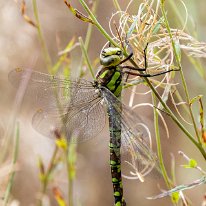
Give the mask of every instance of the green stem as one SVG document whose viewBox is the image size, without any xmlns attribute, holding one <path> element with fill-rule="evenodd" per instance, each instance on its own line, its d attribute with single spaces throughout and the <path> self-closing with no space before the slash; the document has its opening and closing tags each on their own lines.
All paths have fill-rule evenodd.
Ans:
<svg viewBox="0 0 206 206">
<path fill-rule="evenodd" d="M 33 4 L 33 6 L 34 14 L 37 26 L 38 35 L 41 45 L 43 52 L 43 54 L 45 58 L 47 67 L 49 72 L 51 73 L 52 71 L 52 63 L 47 47 L 42 33 L 40 23 L 38 14 L 38 10 L 36 0 L 32 0 Z"/>
<path fill-rule="evenodd" d="M 69 206 L 73 206 L 74 205 L 73 198 L 74 197 L 73 194 L 73 189 L 74 181 L 76 174 L 75 166 L 76 162 L 76 145 L 74 144 L 69 144 L 66 151 L 65 152 L 66 161 L 67 169 L 68 186 L 68 198 L 69 198 L 68 200 Z"/>
<path fill-rule="evenodd" d="M 79 1 L 82 5 L 86 11 L 90 16 L 90 17 L 93 21 L 95 25 L 99 30 L 105 37 L 106 39 L 112 43 L 115 47 L 119 47 L 119 46 L 110 36 L 104 29 L 97 20 L 93 13 L 89 8 L 85 2 L 84 0 L 79 0 Z"/>
<path fill-rule="evenodd" d="M 206 159 L 206 154 L 200 143 L 196 142 L 192 135 L 188 132 L 188 131 L 181 123 L 173 113 L 167 105 L 162 99 L 158 92 L 156 90 L 152 85 L 149 80 L 149 79 L 144 77 L 144 81 L 145 80 L 147 84 L 155 95 L 162 105 L 163 107 L 169 115 L 177 125 L 185 134 L 196 146 L 202 154 L 205 159 Z M 138 67 L 135 62 L 131 59 L 131 63 L 136 67 Z"/>
<path fill-rule="evenodd" d="M 93 26 L 92 24 L 89 24 L 87 30 L 85 40 L 84 47 L 86 52 L 88 52 L 90 42 L 91 38 L 91 37 Z M 79 75 L 77 75 L 81 77 L 80 74 L 81 74 L 81 70 L 83 63 L 84 58 L 82 54 L 78 68 Z M 96 0 L 93 5 L 92 9 L 92 13 L 96 13 L 96 10 L 99 2 L 100 1 Z"/>
<path fill-rule="evenodd" d="M 92 24 L 89 24 L 86 35 L 85 40 L 85 46 L 86 50 L 88 50 L 90 41 L 91 40 L 92 28 Z M 96 12 L 97 8 L 99 1 L 100 0 L 96 0 L 93 5 L 91 13 L 92 12 L 94 15 Z"/>
<path fill-rule="evenodd" d="M 14 169 L 15 165 L 16 164 L 19 150 L 19 123 L 17 123 L 16 130 L 16 139 L 14 147 L 14 151 L 12 161 L 12 169 Z M 14 180 L 15 175 L 15 171 L 13 171 L 10 175 L 8 184 L 6 190 L 4 197 L 4 204 L 2 205 L 6 206 L 8 202 L 10 195 Z"/>
<path fill-rule="evenodd" d="M 85 46 L 81 37 L 79 37 L 80 46 L 85 59 L 88 66 L 93 79 L 95 79 L 95 76 L 90 62 L 87 51 L 86 50 Z"/>
<path fill-rule="evenodd" d="M 46 192 L 49 181 L 49 178 L 53 168 L 56 157 L 58 151 L 58 147 L 56 146 L 55 145 L 55 149 L 52 155 L 52 157 L 50 161 L 48 169 L 45 175 L 45 176 L 42 186 L 41 193 L 41 197 L 43 197 L 43 196 Z M 40 198 L 39 201 L 38 205 L 41 206 L 42 206 L 42 198 Z"/>
<path fill-rule="evenodd" d="M 114 5 L 116 8 L 116 10 L 121 11 L 121 8 L 118 1 L 117 0 L 113 0 Z"/>
<path fill-rule="evenodd" d="M 183 71 L 181 65 L 180 59 L 179 59 L 178 55 L 173 38 L 170 28 L 169 24 L 164 7 L 164 5 L 165 1 L 162 0 L 161 3 L 161 9 L 164 19 L 166 27 L 170 37 L 173 49 L 175 56 L 175 58 L 179 68 L 180 68 L 180 74 L 182 82 L 186 97 L 187 104 L 190 105 L 190 99 L 188 90 L 185 78 L 184 77 Z M 192 121 L 194 129 L 197 139 L 199 143 L 199 148 L 200 146 L 203 151 L 204 149 L 202 147 L 201 141 L 199 136 L 197 127 L 192 110 L 191 106 L 189 106 L 189 111 Z"/>
<path fill-rule="evenodd" d="M 66 164 L 67 170 L 68 186 L 68 200 L 69 206 L 73 206 L 73 181 L 71 180 L 74 180 L 70 177 L 71 167 L 69 159 L 69 151 L 68 146 L 65 152 Z"/>
<path fill-rule="evenodd" d="M 151 89 L 162 105 L 166 111 L 173 120 L 177 125 L 185 134 L 196 146 L 202 154 L 205 159 L 206 159 L 206 154 L 204 150 L 199 143 L 195 141 L 193 137 L 188 131 L 179 121 L 170 109 L 163 100 L 162 100 L 160 95 L 159 94 L 151 84 L 147 78 L 145 78 L 145 80 Z"/>
<path fill-rule="evenodd" d="M 201 64 L 200 59 L 195 58 L 190 55 L 188 56 L 187 54 L 187 57 L 189 60 L 193 65 L 196 70 L 202 78 L 205 78 L 205 71 Z M 182 13 L 180 11 L 179 13 L 178 7 L 175 1 L 171 0 L 169 1 L 168 1 L 171 6 L 171 8 L 172 8 L 175 15 L 176 18 L 177 16 L 178 24 L 180 23 L 183 27 L 185 23 L 186 22 L 184 22 Z M 184 31 L 186 31 L 188 33 L 192 32 L 192 35 L 196 37 L 197 37 L 197 35 L 196 31 L 193 26 L 192 28 L 191 25 L 188 30 L 188 26 L 189 25 L 185 26 Z M 187 16 L 187 13 L 186 14 Z"/>
<path fill-rule="evenodd" d="M 171 189 L 172 187 L 172 185 L 170 183 L 169 176 L 168 178 L 167 172 L 164 165 L 163 156 L 162 154 L 161 143 L 159 130 L 158 117 L 158 113 L 155 107 L 154 110 L 154 124 L 156 140 L 157 147 L 157 151 L 160 167 L 163 177 L 167 186 L 167 187 Z M 156 97 L 153 92 L 152 94 L 153 98 L 153 105 L 156 105 Z"/>
<path fill-rule="evenodd" d="M 147 84 L 153 92 L 162 105 L 166 111 L 177 125 L 191 141 L 192 141 L 202 154 L 205 159 L 206 159 L 206 154 L 201 144 L 195 141 L 193 137 L 188 131 L 179 121 L 166 104 L 161 98 L 161 97 L 155 89 L 150 82 L 148 78 L 144 78 Z M 106 38 L 109 41 L 115 46 L 119 47 L 119 46 L 108 34 L 101 26 L 86 4 L 83 0 L 79 0 L 91 18 L 95 23 L 95 24 L 100 31 Z M 130 61 L 135 67 L 139 67 L 138 66 L 134 61 L 133 59 L 130 59 Z M 126 56 L 128 56 L 127 52 L 123 54 Z M 176 51 L 175 57 L 178 57 Z M 174 46 L 174 41 L 173 44 Z M 142 73 L 144 72 L 139 72 Z M 183 81 L 185 82 L 184 79 Z"/>
</svg>

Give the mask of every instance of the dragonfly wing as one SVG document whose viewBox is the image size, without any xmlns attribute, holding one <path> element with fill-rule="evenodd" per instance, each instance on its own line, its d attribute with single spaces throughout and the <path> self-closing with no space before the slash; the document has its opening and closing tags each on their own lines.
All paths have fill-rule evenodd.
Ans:
<svg viewBox="0 0 206 206">
<path fill-rule="evenodd" d="M 38 109 L 34 115 L 32 119 L 32 125 L 37 131 L 45 136 L 50 137 L 54 137 L 54 131 L 56 130 L 64 132 L 69 142 L 76 143 L 83 142 L 94 137 L 101 132 L 105 125 L 106 120 L 103 106 L 100 102 L 96 102 L 91 105 L 88 104 L 83 107 L 67 107 L 67 111 L 60 114 L 59 111 L 53 112 L 55 111 L 46 111 L 42 109 Z"/>
<path fill-rule="evenodd" d="M 141 123 L 139 123 L 135 129 L 130 127 L 128 123 L 124 121 L 124 118 L 122 118 L 122 135 L 121 133 L 122 141 L 122 146 L 124 163 L 131 166 L 130 169 L 132 169 L 134 176 L 140 178 L 151 172 L 154 167 L 157 167 L 158 163 L 158 160 L 156 154 L 152 151 L 150 143 L 149 136 L 142 130 L 145 130 L 145 125 Z"/>
<path fill-rule="evenodd" d="M 41 134 L 45 136 L 54 138 L 55 136 L 55 130 L 61 131 L 62 124 L 60 116 L 58 113 L 49 113 L 42 108 L 39 108 L 35 113 L 32 118 L 32 125 L 35 130 Z"/>
<path fill-rule="evenodd" d="M 64 102 L 70 94 L 71 90 L 73 93 L 78 90 L 82 89 L 86 89 L 86 93 L 89 89 L 94 90 L 93 83 L 84 79 L 72 81 L 63 77 L 59 77 L 27 69 L 18 68 L 13 70 L 9 73 L 8 79 L 15 88 L 18 88 L 24 80 L 29 80 L 26 96 L 28 96 L 33 100 L 34 98 L 35 103 L 40 103 L 41 107 L 46 108 L 44 109 L 49 108 L 49 106 L 53 107 L 53 103 L 56 107 L 56 102 L 60 100 L 60 103 Z M 76 99 L 76 104 L 78 104 L 78 99 Z M 81 102 L 81 98 L 79 102 Z"/>
<path fill-rule="evenodd" d="M 100 88 L 103 92 L 104 96 L 106 99 L 107 104 L 112 106 L 116 112 L 120 114 L 121 118 L 117 118 L 116 121 L 119 121 L 118 124 L 121 125 L 121 134 L 122 154 L 125 155 L 127 160 L 129 164 L 135 166 L 139 168 L 139 170 L 143 170 L 146 172 L 147 169 L 150 170 L 157 164 L 157 159 L 156 155 L 152 150 L 151 148 L 149 135 L 146 126 L 138 115 L 128 107 L 124 104 L 120 104 L 120 100 L 113 95 L 109 90 L 105 88 Z"/>
<path fill-rule="evenodd" d="M 61 130 L 63 129 L 68 139 L 72 139 L 73 142 L 81 142 L 93 137 L 100 132 L 103 128 L 105 124 L 105 112 L 102 104 L 101 103 L 101 98 L 95 87 L 94 87 L 92 82 L 83 79 L 74 81 L 38 72 L 30 70 L 17 69 L 10 72 L 9 77 L 10 82 L 16 87 L 20 85 L 25 78 L 29 78 L 28 90 L 27 94 L 34 96 L 40 105 L 40 109 L 37 110 L 32 120 L 32 124 L 35 129 L 42 134 L 46 136 L 51 136 L 52 130 L 57 129 Z"/>
<path fill-rule="evenodd" d="M 67 136 L 73 138 L 72 142 L 75 138 L 78 142 L 83 140 L 84 141 L 99 134 L 104 127 L 105 125 L 106 120 L 105 116 L 106 116 L 104 107 L 101 103 L 101 99 L 99 98 L 98 98 L 91 101 L 90 101 L 83 105 L 77 107 L 73 107 L 73 105 L 70 106 L 66 115 L 66 126 L 65 128 Z"/>
</svg>

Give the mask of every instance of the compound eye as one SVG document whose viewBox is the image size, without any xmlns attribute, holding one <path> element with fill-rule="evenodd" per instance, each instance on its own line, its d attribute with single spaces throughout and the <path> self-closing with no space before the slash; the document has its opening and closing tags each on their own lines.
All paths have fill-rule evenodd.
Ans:
<svg viewBox="0 0 206 206">
<path fill-rule="evenodd" d="M 122 52 L 121 51 L 117 51 L 116 53 L 117 55 L 121 55 Z"/>
<path fill-rule="evenodd" d="M 106 55 L 106 53 L 104 49 L 101 54 L 104 58 Z"/>
</svg>

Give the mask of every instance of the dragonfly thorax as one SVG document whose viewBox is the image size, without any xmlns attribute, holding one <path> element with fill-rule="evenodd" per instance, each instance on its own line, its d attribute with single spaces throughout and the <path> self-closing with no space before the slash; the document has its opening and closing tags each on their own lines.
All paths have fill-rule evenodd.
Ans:
<svg viewBox="0 0 206 206">
<path fill-rule="evenodd" d="M 96 80 L 98 84 L 99 85 L 105 87 L 111 91 L 115 96 L 119 97 L 121 93 L 122 89 L 122 73 L 120 68 L 118 67 L 104 67 L 100 69 L 96 76 Z"/>
</svg>

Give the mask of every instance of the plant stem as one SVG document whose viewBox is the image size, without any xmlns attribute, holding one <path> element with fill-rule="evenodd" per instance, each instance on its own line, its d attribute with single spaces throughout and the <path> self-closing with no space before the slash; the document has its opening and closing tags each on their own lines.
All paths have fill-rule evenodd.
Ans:
<svg viewBox="0 0 206 206">
<path fill-rule="evenodd" d="M 16 137 L 14 147 L 14 149 L 12 161 L 12 169 L 14 169 L 14 167 L 17 161 L 18 154 L 19 148 L 19 123 L 17 123 L 16 130 Z M 12 171 L 12 173 L 10 175 L 8 184 L 6 190 L 4 197 L 4 201 L 3 205 L 6 206 L 8 202 L 10 195 L 13 184 L 14 179 L 15 175 L 15 171 Z"/>
<path fill-rule="evenodd" d="M 43 196 L 46 192 L 49 181 L 49 178 L 52 171 L 53 167 L 55 163 L 56 156 L 58 151 L 58 147 L 56 145 L 53 153 L 52 156 L 52 157 L 50 161 L 49 166 L 46 173 L 45 172 L 45 177 L 43 182 L 41 192 L 41 196 Z M 42 198 L 39 199 L 39 204 L 37 205 L 42 206 Z"/>
<path fill-rule="evenodd" d="M 52 63 L 47 47 L 42 33 L 40 23 L 38 14 L 38 10 L 36 0 L 32 0 L 33 4 L 33 6 L 34 14 L 37 26 L 38 35 L 41 45 L 43 52 L 44 57 L 45 57 L 47 68 L 50 73 L 52 72 Z"/>
<path fill-rule="evenodd" d="M 145 80 L 151 89 L 162 105 L 166 111 L 173 120 L 177 125 L 185 134 L 196 146 L 202 154 L 205 159 L 206 159 L 206 154 L 204 150 L 199 143 L 195 141 L 193 137 L 188 131 L 179 121 L 170 109 L 166 104 L 161 98 L 161 97 L 155 89 L 151 84 L 147 78 L 145 78 Z"/>
<path fill-rule="evenodd" d="M 87 13 L 89 14 L 91 19 L 92 19 L 95 24 L 95 25 L 99 30 L 105 37 L 106 39 L 112 43 L 115 47 L 119 47 L 119 46 L 110 36 L 104 29 L 101 25 L 97 20 L 93 13 L 89 8 L 85 2 L 84 0 L 79 0 L 79 1 L 82 5 Z"/>
<path fill-rule="evenodd" d="M 68 187 L 68 202 L 69 206 L 73 206 L 73 181 L 71 180 L 74 180 L 70 177 L 71 167 L 69 159 L 69 149 L 67 146 L 67 149 L 65 151 L 65 155 L 66 163 L 67 171 Z"/>
<path fill-rule="evenodd" d="M 116 8 L 116 10 L 121 11 L 121 8 L 118 1 L 117 0 L 113 0 L 113 3 Z"/>
<path fill-rule="evenodd" d="M 66 160 L 67 168 L 68 184 L 69 185 L 68 190 L 69 206 L 73 206 L 74 205 L 73 194 L 73 189 L 74 181 L 76 174 L 75 163 L 76 165 L 76 145 L 74 144 L 69 144 L 69 145 L 66 152 Z"/>
<path fill-rule="evenodd" d="M 83 54 L 86 61 L 87 65 L 88 66 L 93 79 L 95 79 L 95 76 L 90 62 L 87 51 L 86 50 L 84 43 L 81 37 L 79 37 L 80 46 Z"/>
<path fill-rule="evenodd" d="M 156 140 L 157 147 L 157 151 L 160 167 L 163 177 L 167 186 L 167 187 L 171 189 L 172 188 L 170 182 L 169 178 L 167 174 L 167 172 L 164 165 L 162 151 L 161 147 L 161 143 L 159 129 L 158 118 L 158 114 L 156 110 L 156 108 L 154 108 L 154 124 Z M 156 105 L 156 97 L 153 92 L 152 94 L 153 100 L 153 105 Z"/>
<path fill-rule="evenodd" d="M 86 52 L 88 51 L 89 45 L 91 38 L 92 31 L 93 25 L 91 24 L 89 24 L 87 30 L 85 39 L 84 48 Z M 82 54 L 78 68 L 79 75 L 77 75 L 81 77 L 81 70 L 83 63 L 84 58 Z M 96 13 L 97 5 L 98 7 L 99 0 L 96 0 L 93 4 L 92 11 L 90 12 L 95 14 Z M 92 74 L 91 72 L 92 76 L 95 76 Z"/>
<path fill-rule="evenodd" d="M 144 77 L 144 79 L 152 91 L 160 102 L 166 111 L 172 119 L 177 125 L 191 141 L 192 141 L 202 154 L 205 159 L 206 159 L 206 153 L 202 147 L 202 145 L 196 141 L 193 137 L 189 132 L 181 123 L 166 104 L 161 98 L 161 97 L 150 82 L 148 78 Z M 115 46 L 119 47 L 119 46 L 108 34 L 99 23 L 93 14 L 84 1 L 85 0 L 79 0 L 80 2 L 83 6 L 86 11 L 90 16 L 93 21 L 99 30 L 106 38 L 109 41 Z M 138 68 L 138 66 L 134 61 L 133 59 L 130 59 L 130 61 L 134 66 L 134 67 Z M 183 82 L 184 86 L 187 85 L 183 77 Z M 178 60 L 178 57 L 177 52 L 175 52 L 175 56 Z M 163 16 L 167 17 L 166 16 L 164 9 L 163 10 Z M 180 69 L 181 75 L 182 78 L 183 76 L 182 69 L 181 71 Z M 126 56 L 128 56 L 127 52 L 123 54 Z M 187 87 L 183 87 L 186 89 L 186 93 L 188 93 L 187 91 Z M 176 47 L 175 46 L 173 41 L 173 46 Z M 163 5 L 163 0 L 161 2 Z M 174 48 L 174 51 L 176 51 L 176 50 Z M 140 73 L 144 73 L 142 72 L 140 71 Z M 181 68 L 181 64 L 180 67 L 178 68 Z M 189 98 L 189 95 L 188 96 Z"/>
<path fill-rule="evenodd" d="M 161 9 L 164 19 L 166 27 L 170 37 L 173 49 L 175 56 L 175 58 L 179 68 L 180 68 L 180 74 L 182 82 L 186 97 L 187 104 L 189 105 L 189 111 L 192 121 L 194 129 L 197 139 L 199 143 L 199 148 L 201 148 L 201 151 L 204 151 L 203 147 L 202 146 L 198 131 L 197 127 L 192 110 L 191 106 L 190 105 L 190 99 L 188 90 L 185 78 L 184 77 L 183 71 L 181 65 L 180 60 L 178 56 L 177 52 L 173 38 L 170 28 L 169 24 L 164 7 L 164 5 L 165 1 L 162 0 L 161 3 Z M 204 158 L 206 158 L 205 153 L 205 151 L 204 154 Z"/>
<path fill-rule="evenodd" d="M 88 50 L 90 41 L 91 40 L 92 28 L 92 24 L 89 24 L 86 35 L 85 42 L 85 46 L 86 50 Z M 97 9 L 98 3 L 99 5 L 99 0 L 97 0 L 93 3 L 92 12 L 94 14 L 95 14 Z"/>
</svg>

